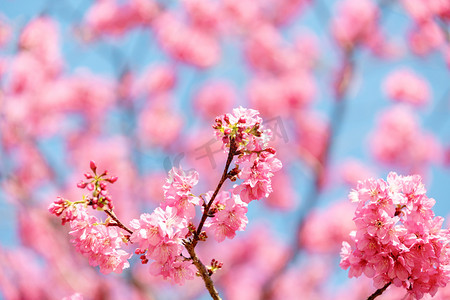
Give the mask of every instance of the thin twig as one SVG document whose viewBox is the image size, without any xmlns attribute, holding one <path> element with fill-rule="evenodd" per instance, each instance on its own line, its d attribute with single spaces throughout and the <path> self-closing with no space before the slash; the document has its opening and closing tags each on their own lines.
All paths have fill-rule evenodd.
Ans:
<svg viewBox="0 0 450 300">
<path fill-rule="evenodd" d="M 228 177 L 228 170 L 236 151 L 236 147 L 234 139 L 230 139 L 230 147 L 227 160 L 226 163 L 222 176 L 210 200 L 206 206 L 203 213 L 201 220 L 194 235 L 193 246 L 195 247 L 199 239 L 200 234 L 204 224 L 206 220 L 210 209 L 220 189 Z"/>
<path fill-rule="evenodd" d="M 121 228 L 131 234 L 134 232 L 127 227 L 115 216 L 113 212 L 108 210 L 109 209 L 104 209 L 105 213 L 115 221 L 117 223 L 113 226 L 117 226 Z"/>
<path fill-rule="evenodd" d="M 190 241 L 185 241 L 184 245 L 188 252 L 193 263 L 196 267 L 205 284 L 205 286 L 213 299 L 217 300 L 221 299 L 207 270 L 205 266 L 197 256 L 195 250 L 196 245 L 200 239 L 200 235 L 202 231 L 203 226 L 208 216 L 211 207 L 222 186 L 228 177 L 228 170 L 230 166 L 237 149 L 234 139 L 230 139 L 230 147 L 225 167 L 221 178 L 211 198 L 205 207 L 203 213 L 202 217 L 196 231 L 194 233 L 194 238 Z"/>
<path fill-rule="evenodd" d="M 367 300 L 373 300 L 377 297 L 381 295 L 391 284 L 391 282 L 389 282 L 381 288 L 375 291 L 372 295 L 367 298 Z"/>
<path fill-rule="evenodd" d="M 193 262 L 193 263 L 197 268 L 199 272 L 199 273 L 203 280 L 207 289 L 214 300 L 221 300 L 221 299 L 216 289 L 212 280 L 211 279 L 205 266 L 200 260 L 197 256 L 194 249 L 194 244 L 190 243 L 185 243 L 185 246 Z"/>
</svg>

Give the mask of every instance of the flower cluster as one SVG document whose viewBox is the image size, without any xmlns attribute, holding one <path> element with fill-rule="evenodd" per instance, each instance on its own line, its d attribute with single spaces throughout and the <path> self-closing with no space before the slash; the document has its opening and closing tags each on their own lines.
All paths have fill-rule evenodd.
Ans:
<svg viewBox="0 0 450 300">
<path fill-rule="evenodd" d="M 440 155 L 440 151 L 441 146 L 435 136 L 422 128 L 417 116 L 410 108 L 400 105 L 396 105 L 381 113 L 378 120 L 378 124 L 373 133 L 370 141 L 372 153 L 377 160 L 387 164 L 392 164 L 403 168 L 406 172 L 417 173 L 433 162 L 437 161 Z"/>
<path fill-rule="evenodd" d="M 140 256 L 142 263 L 147 263 L 149 259 L 155 260 L 150 266 L 150 272 L 154 275 L 162 275 L 164 279 L 169 279 L 173 282 L 182 285 L 186 279 L 193 279 L 194 273 L 192 262 L 184 258 L 181 253 L 183 249 L 182 242 L 188 232 L 188 224 L 186 219 L 177 215 L 177 209 L 168 205 L 164 210 L 160 206 L 154 210 L 152 214 L 145 213 L 141 215 L 139 220 L 135 219 L 131 221 L 131 226 L 134 230 L 130 240 L 139 245 L 135 252 Z"/>
<path fill-rule="evenodd" d="M 237 231 L 244 231 L 248 221 L 246 216 L 247 210 L 247 204 L 241 200 L 239 195 L 231 194 L 228 192 L 221 192 L 217 197 L 215 202 L 210 212 L 211 217 L 206 221 L 205 226 L 214 232 L 214 236 L 218 242 L 222 242 L 227 237 L 231 239 L 235 237 Z M 208 192 L 207 199 L 211 196 L 212 192 Z"/>
<path fill-rule="evenodd" d="M 194 277 L 196 267 L 202 277 L 209 276 L 222 267 L 222 263 L 213 259 L 210 266 L 205 267 L 199 260 L 194 250 L 198 242 L 208 238 L 206 230 L 212 233 L 217 241 L 221 242 L 226 238 L 233 239 L 238 231 L 243 231 L 248 223 L 246 215 L 248 202 L 268 196 L 272 192 L 271 181 L 273 174 L 281 168 L 281 163 L 275 156 L 276 151 L 267 145 L 271 135 L 270 130 L 264 130 L 261 125 L 262 121 L 257 110 L 240 108 L 234 109 L 233 114 L 227 114 L 216 119 L 216 134 L 224 143 L 228 157 L 223 175 L 215 190 L 196 196 L 192 191 L 199 181 L 199 173 L 194 170 L 188 172 L 174 166 L 170 171 L 163 187 L 164 199 L 152 213 L 142 213 L 138 219 L 131 220 L 129 229 L 114 215 L 112 201 L 107 190 L 107 183 L 114 183 L 118 177 L 107 177 L 107 171 L 98 176 L 96 163 L 91 162 L 92 173 L 84 174 L 86 181 L 78 182 L 78 187 L 92 192 L 80 201 L 74 203 L 59 197 L 49 208 L 50 212 L 60 217 L 63 223 L 69 222 L 72 229 L 71 234 L 77 251 L 88 257 L 91 265 L 95 266 L 99 265 L 102 273 L 120 272 L 129 265 L 128 260 L 132 255 L 121 249 L 124 243 L 130 242 L 137 247 L 135 251 L 144 265 L 150 262 L 150 273 L 180 285 Z M 88 206 L 105 213 L 109 216 L 104 223 L 87 211 Z M 235 181 L 239 178 L 243 181 L 229 190 L 220 192 L 220 188 L 226 180 Z M 198 227 L 194 225 L 197 206 L 202 208 L 202 215 Z M 236 166 L 230 170 L 230 165 L 236 156 Z M 125 230 L 128 234 L 121 233 Z"/>
<path fill-rule="evenodd" d="M 279 159 L 275 158 L 275 152 L 271 147 L 265 151 L 258 153 L 253 153 L 250 155 L 240 157 L 237 163 L 243 167 L 237 176 L 244 181 L 240 184 L 235 186 L 232 193 L 239 194 L 242 200 L 247 203 L 251 202 L 253 200 L 257 200 L 268 196 L 273 191 L 271 183 L 271 177 L 273 177 L 273 172 L 277 172 L 281 169 L 282 165 Z"/>
<path fill-rule="evenodd" d="M 384 87 L 385 92 L 389 98 L 395 101 L 408 103 L 417 106 L 425 105 L 430 102 L 431 96 L 430 86 L 426 80 L 418 74 L 411 70 L 406 68 L 404 69 L 399 69 L 391 72 L 385 80 Z"/>
<path fill-rule="evenodd" d="M 239 194 L 242 200 L 246 203 L 269 196 L 272 191 L 271 180 L 273 173 L 279 171 L 282 166 L 281 161 L 275 158 L 276 150 L 267 146 L 272 134 L 270 130 L 262 128 L 262 120 L 259 116 L 259 112 L 255 110 L 240 107 L 233 110 L 233 114 L 226 114 L 220 118 L 216 118 L 216 123 L 213 127 L 215 131 L 217 138 L 221 139 L 226 149 L 231 147 L 230 143 L 234 142 L 236 146 L 236 153 L 238 156 L 236 174 L 238 178 L 244 181 L 240 184 L 234 186 L 233 194 Z"/>
<path fill-rule="evenodd" d="M 103 223 L 95 216 L 88 213 L 87 207 L 90 206 L 94 209 L 103 210 L 108 212 L 109 216 L 115 218 L 113 214 L 109 209 L 113 208 L 112 202 L 110 196 L 108 195 L 106 182 L 113 183 L 117 180 L 117 177 L 104 178 L 107 174 L 107 170 L 100 175 L 96 175 L 97 167 L 95 163 L 91 160 L 90 167 L 93 173 L 86 173 L 84 175 L 88 182 L 81 181 L 77 186 L 82 189 L 86 188 L 93 193 L 84 197 L 81 201 L 74 202 L 58 197 L 49 207 L 49 211 L 53 214 L 61 218 L 63 226 L 68 221 L 72 230 L 68 233 L 74 238 L 70 241 L 75 245 L 76 250 L 88 258 L 91 266 L 99 266 L 101 272 L 107 274 L 111 272 L 121 273 L 123 269 L 128 268 L 129 266 L 128 260 L 132 255 L 120 248 L 128 241 L 128 237 L 119 230 L 117 220 L 109 218 Z"/>
<path fill-rule="evenodd" d="M 213 126 L 217 138 L 222 140 L 226 147 L 230 147 L 230 140 L 233 139 L 237 145 L 237 151 L 259 151 L 265 148 L 271 136 L 270 130 L 262 130 L 261 127 L 262 120 L 259 116 L 259 112 L 256 110 L 240 107 L 234 109 L 232 114 L 228 113 L 222 116 L 216 118 L 215 123 Z"/>
<path fill-rule="evenodd" d="M 444 218 L 435 216 L 432 210 L 435 200 L 428 198 L 420 176 L 400 176 L 392 172 L 387 176 L 387 181 L 371 179 L 359 182 L 356 189 L 351 192 L 349 196 L 350 200 L 359 204 L 354 219 L 356 230 L 350 233 L 351 243 L 343 242 L 341 253 L 341 267 L 345 269 L 350 268 L 348 277 L 358 277 L 363 273 L 368 277 L 374 279 L 374 286 L 379 289 L 389 283 L 406 288 L 409 293 L 419 299 L 427 293 L 433 295 L 437 292 L 438 287 L 444 287 L 450 279 L 449 252 L 450 232 L 446 229 L 441 229 Z"/>
<path fill-rule="evenodd" d="M 107 274 L 111 272 L 121 273 L 123 269 L 130 267 L 128 260 L 131 256 L 131 254 L 120 248 L 124 245 L 127 238 L 121 233 L 117 227 L 108 226 L 108 223 L 102 224 L 99 219 L 92 215 L 89 215 L 84 206 L 80 205 L 76 205 L 78 212 L 78 217 L 70 222 L 71 229 L 70 234 L 74 237 L 71 241 L 75 246 L 76 250 L 89 258 L 89 262 L 91 266 L 99 266 L 102 273 Z"/>
<path fill-rule="evenodd" d="M 139 220 L 135 219 L 131 221 L 130 226 L 135 230 L 130 238 L 132 242 L 139 245 L 136 254 L 140 254 L 142 263 L 147 263 L 151 258 L 154 262 L 150 265 L 150 272 L 154 275 L 162 275 L 164 279 L 168 279 L 177 284 L 183 284 L 185 279 L 192 279 L 194 274 L 192 262 L 186 259 L 182 256 L 183 244 L 183 240 L 190 231 L 188 227 L 190 221 L 195 215 L 195 205 L 199 204 L 200 199 L 191 193 L 191 189 L 197 184 L 199 175 L 197 171 L 192 171 L 186 174 L 183 170 L 174 167 L 169 171 L 169 175 L 163 187 L 164 193 L 164 200 L 159 207 L 154 210 L 152 214 L 145 213 L 141 215 Z"/>
<path fill-rule="evenodd" d="M 174 167 L 169 172 L 167 180 L 163 187 L 164 193 L 164 201 L 162 204 L 163 209 L 168 206 L 176 208 L 177 214 L 181 217 L 185 217 L 189 220 L 195 216 L 195 205 L 200 205 L 200 199 L 192 194 L 190 189 L 198 183 L 199 175 L 197 171 L 192 171 L 187 174 L 180 168 L 180 169 Z"/>
<path fill-rule="evenodd" d="M 61 218 L 62 224 L 63 225 L 68 222 L 75 220 L 78 216 L 78 210 L 76 205 L 73 205 L 73 203 L 63 198 L 57 196 L 57 200 L 50 204 L 48 208 L 49 212 Z"/>
</svg>

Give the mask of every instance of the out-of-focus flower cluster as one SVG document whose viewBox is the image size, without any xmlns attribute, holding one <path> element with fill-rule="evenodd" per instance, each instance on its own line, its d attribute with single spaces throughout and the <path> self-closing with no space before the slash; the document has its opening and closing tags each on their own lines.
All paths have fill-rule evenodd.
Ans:
<svg viewBox="0 0 450 300">
<path fill-rule="evenodd" d="M 448 229 L 441 229 L 444 218 L 435 216 L 432 210 L 436 200 L 427 197 L 425 188 L 420 176 L 400 176 L 392 172 L 387 176 L 387 181 L 371 179 L 359 182 L 356 189 L 352 190 L 349 196 L 350 200 L 358 204 L 354 219 L 356 230 L 350 233 L 351 243 L 343 242 L 340 266 L 345 269 L 349 268 L 349 277 L 358 277 L 363 274 L 373 279 L 375 288 L 381 288 L 388 283 L 392 283 L 396 286 L 403 287 L 411 294 L 420 299 L 426 294 L 435 295 L 439 287 L 445 287 L 450 280 L 449 251 L 450 234 Z"/>
</svg>

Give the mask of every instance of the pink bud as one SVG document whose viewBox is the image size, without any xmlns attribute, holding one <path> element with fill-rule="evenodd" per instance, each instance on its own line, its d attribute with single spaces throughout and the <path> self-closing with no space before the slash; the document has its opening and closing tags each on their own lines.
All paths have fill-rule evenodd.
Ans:
<svg viewBox="0 0 450 300">
<path fill-rule="evenodd" d="M 97 168 L 96 164 L 92 159 L 90 162 L 90 166 L 91 170 L 95 173 Z"/>
<path fill-rule="evenodd" d="M 276 152 L 276 150 L 274 148 L 270 147 L 269 147 L 265 149 L 266 151 L 272 154 L 275 154 Z"/>
<path fill-rule="evenodd" d="M 80 181 L 77 185 L 78 188 L 82 189 L 86 188 L 86 187 L 88 183 L 86 182 Z"/>
<path fill-rule="evenodd" d="M 118 177 L 116 176 L 112 176 L 109 178 L 105 180 L 111 183 L 111 184 L 116 182 L 118 179 Z"/>
<path fill-rule="evenodd" d="M 89 173 L 85 173 L 84 175 L 87 180 L 88 178 L 88 180 L 93 178 L 93 175 Z"/>
<path fill-rule="evenodd" d="M 238 122 L 241 123 L 246 123 L 246 120 L 243 118 L 241 116 Z"/>
<path fill-rule="evenodd" d="M 87 186 L 87 188 L 89 191 L 93 191 L 94 189 L 94 185 L 91 183 L 90 182 Z"/>
</svg>

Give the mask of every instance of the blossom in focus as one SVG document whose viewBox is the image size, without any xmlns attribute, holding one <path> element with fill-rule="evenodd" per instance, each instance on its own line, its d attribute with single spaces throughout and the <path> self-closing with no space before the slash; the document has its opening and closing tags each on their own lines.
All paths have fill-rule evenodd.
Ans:
<svg viewBox="0 0 450 300">
<path fill-rule="evenodd" d="M 420 176 L 401 176 L 391 171 L 387 177 L 387 181 L 371 179 L 359 182 L 357 187 L 349 194 L 349 199 L 358 205 L 353 219 L 357 228 L 350 233 L 351 242 L 343 242 L 341 252 L 341 267 L 349 270 L 349 277 L 359 277 L 364 273 L 367 277 L 373 278 L 374 287 L 378 289 L 389 283 L 404 288 L 417 299 L 421 299 L 426 294 L 435 295 L 439 287 L 445 287 L 450 280 L 449 253 L 450 232 L 442 227 L 444 218 L 435 216 L 432 210 L 435 200 L 427 197 L 425 188 Z"/>
<path fill-rule="evenodd" d="M 217 197 L 213 208 L 215 212 L 213 217 L 208 219 L 205 224 L 206 227 L 213 231 L 215 237 L 218 242 L 222 242 L 227 237 L 231 239 L 235 237 L 237 231 L 241 231 L 245 230 L 246 224 L 249 222 L 246 216 L 247 210 L 247 204 L 241 200 L 239 196 L 228 192 L 221 192 Z"/>
</svg>

